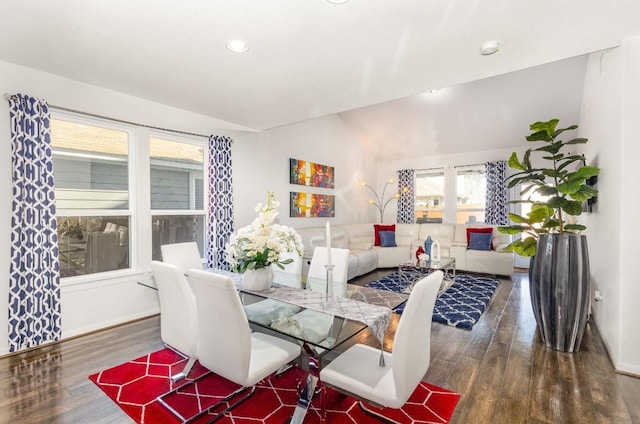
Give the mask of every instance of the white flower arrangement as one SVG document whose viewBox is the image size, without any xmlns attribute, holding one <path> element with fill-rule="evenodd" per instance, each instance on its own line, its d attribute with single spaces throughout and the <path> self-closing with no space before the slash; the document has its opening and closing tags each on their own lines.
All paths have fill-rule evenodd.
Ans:
<svg viewBox="0 0 640 424">
<path fill-rule="evenodd" d="M 429 255 L 425 253 L 423 253 L 419 255 L 418 259 L 421 265 L 422 264 L 426 264 L 427 261 L 429 261 Z"/>
<path fill-rule="evenodd" d="M 249 269 L 256 269 L 265 268 L 273 264 L 281 268 L 293 261 L 292 259 L 280 260 L 280 255 L 284 252 L 297 252 L 298 256 L 302 256 L 304 248 L 300 235 L 292 228 L 274 223 L 278 214 L 277 209 L 280 204 L 275 198 L 273 192 L 268 192 L 267 205 L 258 204 L 255 209 L 258 216 L 250 225 L 240 228 L 236 234 L 232 234 L 226 246 L 226 260 L 235 272 L 243 273 Z"/>
</svg>

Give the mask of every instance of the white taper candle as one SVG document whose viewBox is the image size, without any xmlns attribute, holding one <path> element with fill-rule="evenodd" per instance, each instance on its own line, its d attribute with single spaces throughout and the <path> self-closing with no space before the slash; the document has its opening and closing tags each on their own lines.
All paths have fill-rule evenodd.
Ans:
<svg viewBox="0 0 640 424">
<path fill-rule="evenodd" d="M 327 260 L 327 265 L 331 265 L 331 235 L 330 224 L 328 221 L 326 224 L 326 232 Z"/>
</svg>

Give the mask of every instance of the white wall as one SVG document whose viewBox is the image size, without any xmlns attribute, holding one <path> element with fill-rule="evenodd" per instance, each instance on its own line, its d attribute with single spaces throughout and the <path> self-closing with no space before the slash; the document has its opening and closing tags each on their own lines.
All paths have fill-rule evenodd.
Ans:
<svg viewBox="0 0 640 424">
<path fill-rule="evenodd" d="M 619 369 L 640 375 L 640 336 L 636 325 L 640 320 L 640 309 L 637 305 L 640 298 L 640 285 L 637 279 L 637 248 L 640 237 L 640 229 L 632 223 L 637 222 L 640 206 L 640 198 L 637 194 L 640 183 L 640 174 L 638 170 L 638 158 L 640 158 L 640 127 L 637 120 L 640 115 L 640 37 L 624 42 L 622 48 L 625 60 L 623 69 L 624 81 L 624 87 L 622 129 L 623 139 L 621 155 L 622 161 L 620 208 L 622 215 L 620 219 L 621 233 L 620 254 L 621 252 L 620 276 L 621 288 L 620 299 L 621 331 L 620 356 L 618 364 Z"/>
<path fill-rule="evenodd" d="M 246 225 L 256 217 L 254 208 L 257 203 L 265 203 L 267 190 L 273 191 L 280 203 L 278 223 L 298 228 L 324 225 L 328 221 L 332 224 L 340 224 L 358 222 L 369 222 L 373 218 L 368 213 L 367 196 L 360 187 L 359 183 L 364 180 L 371 180 L 375 174 L 373 161 L 368 160 L 366 153 L 358 143 L 344 123 L 336 114 L 325 117 L 273 129 L 259 134 L 243 143 L 233 143 L 233 157 L 234 211 L 236 228 Z M 289 195 L 291 191 L 336 195 L 335 218 L 289 218 Z M 335 189 L 316 188 L 289 183 L 289 158 L 305 160 L 335 167 Z"/>
<path fill-rule="evenodd" d="M 637 141 L 640 134 L 637 124 L 640 108 L 638 99 L 640 91 L 640 39 L 626 41 L 621 48 L 591 54 L 588 62 L 583 99 L 583 108 L 579 131 L 581 136 L 588 138 L 589 142 L 583 148 L 588 162 L 601 167 L 601 174 L 598 178 L 599 197 L 593 213 L 586 215 L 586 220 L 593 289 L 601 291 L 604 301 L 592 302 L 593 316 L 612 358 L 615 367 L 619 370 L 640 375 L 640 338 L 635 324 L 640 320 L 640 310 L 637 305 L 640 294 L 634 263 L 637 259 L 637 242 L 640 232 L 636 224 L 640 202 L 635 194 L 640 181 L 637 170 L 637 160 L 640 150 Z"/>
<path fill-rule="evenodd" d="M 144 124 L 204 134 L 231 134 L 240 144 L 245 133 L 234 131 L 242 128 L 225 122 L 119 93 L 0 61 L 0 94 L 23 93 L 46 99 L 50 104 Z M 144 272 L 149 268 L 141 263 L 140 270 L 129 275 L 99 282 L 63 287 L 61 292 L 63 337 L 68 337 L 158 312 L 157 296 L 153 290 L 140 286 L 135 282 L 148 280 L 149 276 Z M 0 239 L 6 241 L 0 245 L 0 309 L 0 315 L 0 354 L 8 352 L 7 337 L 8 274 L 10 259 L 10 224 L 11 202 L 5 201 L 0 206 Z M 3 100 L 0 104 L 0 183 L 0 198 L 11 199 L 11 152 L 8 102 Z M 141 232 L 151 230 L 142 228 Z"/>
</svg>

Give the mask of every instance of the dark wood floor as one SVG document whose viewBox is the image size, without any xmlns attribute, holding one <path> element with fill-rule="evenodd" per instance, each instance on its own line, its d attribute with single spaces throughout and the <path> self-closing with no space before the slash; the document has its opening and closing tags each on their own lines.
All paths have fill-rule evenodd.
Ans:
<svg viewBox="0 0 640 424">
<path fill-rule="evenodd" d="M 425 380 L 458 392 L 462 395 L 451 422 L 459 424 L 476 423 L 635 423 L 640 424 L 640 379 L 615 374 L 596 328 L 588 327 L 580 352 L 575 354 L 558 353 L 542 346 L 535 333 L 535 325 L 528 299 L 528 283 L 526 274 L 516 273 L 511 280 L 502 280 L 487 310 L 471 331 L 460 330 L 436 323 L 432 324 L 432 361 Z M 130 423 L 130 419 L 86 377 L 91 374 L 161 348 L 158 316 L 29 352 L 0 359 L 0 423 Z M 379 270 L 354 281 L 362 285 L 389 272 Z M 387 334 L 386 347 L 391 347 L 397 316 Z M 370 335 L 362 334 L 357 341 L 374 342 Z"/>
</svg>

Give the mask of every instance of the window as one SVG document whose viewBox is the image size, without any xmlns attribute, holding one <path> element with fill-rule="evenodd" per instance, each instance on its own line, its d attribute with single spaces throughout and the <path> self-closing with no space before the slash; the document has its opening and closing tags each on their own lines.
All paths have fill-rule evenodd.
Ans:
<svg viewBox="0 0 640 424">
<path fill-rule="evenodd" d="M 130 196 L 129 152 L 133 129 L 94 120 L 89 121 L 63 114 L 57 115 L 51 121 L 51 139 L 54 169 L 61 278 L 66 278 L 130 268 L 129 245 L 132 214 Z"/>
<path fill-rule="evenodd" d="M 456 168 L 456 223 L 461 224 L 467 223 L 471 224 L 484 222 L 485 218 L 486 186 L 486 178 L 483 165 L 476 166 L 460 167 Z"/>
<path fill-rule="evenodd" d="M 416 214 L 416 222 L 420 223 L 435 222 L 443 222 L 445 183 L 445 178 L 444 169 L 436 169 L 416 172 L 415 180 Z"/>
<path fill-rule="evenodd" d="M 164 244 L 193 241 L 197 242 L 201 255 L 205 250 L 206 215 L 204 170 L 205 158 L 204 145 L 188 140 L 169 138 L 163 135 L 162 137 L 150 137 L 150 190 L 152 221 L 152 259 L 161 260 L 160 246 Z"/>
</svg>

